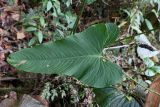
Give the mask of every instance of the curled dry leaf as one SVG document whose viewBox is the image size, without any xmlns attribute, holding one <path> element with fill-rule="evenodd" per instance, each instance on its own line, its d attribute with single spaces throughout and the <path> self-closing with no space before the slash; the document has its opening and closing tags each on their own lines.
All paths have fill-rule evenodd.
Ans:
<svg viewBox="0 0 160 107">
<path fill-rule="evenodd" d="M 159 107 L 160 105 L 160 96 L 154 93 L 150 92 L 149 92 L 147 96 L 145 106 L 143 107 Z M 155 81 L 151 84 L 150 88 L 159 93 L 160 93 L 160 75 L 159 77 L 155 79 Z"/>
</svg>

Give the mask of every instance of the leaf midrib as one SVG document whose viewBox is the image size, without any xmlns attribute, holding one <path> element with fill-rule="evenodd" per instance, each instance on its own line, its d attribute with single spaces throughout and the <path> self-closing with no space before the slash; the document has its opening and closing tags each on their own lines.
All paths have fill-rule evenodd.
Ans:
<svg viewBox="0 0 160 107">
<path fill-rule="evenodd" d="M 34 57 L 34 60 L 37 60 L 35 61 L 40 60 L 62 60 L 71 59 L 69 60 L 73 59 L 86 58 L 90 58 L 88 57 L 93 58 L 101 58 L 103 56 L 99 54 L 95 54 L 97 55 L 89 55 L 75 56 L 64 57 L 62 58 L 63 57 L 59 58 L 55 57 L 56 58 L 52 57 L 50 58 L 49 56 L 48 58 L 46 57 L 43 59 L 35 59 Z M 28 61 L 26 60 L 33 61 L 33 58 L 32 59 L 28 58 L 29 59 L 22 59 L 24 60 Z M 41 58 L 42 58 L 42 57 L 41 56 Z"/>
</svg>

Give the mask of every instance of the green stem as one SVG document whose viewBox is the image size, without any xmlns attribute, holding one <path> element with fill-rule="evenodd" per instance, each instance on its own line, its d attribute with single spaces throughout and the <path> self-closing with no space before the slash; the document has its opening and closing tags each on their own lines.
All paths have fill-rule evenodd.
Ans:
<svg viewBox="0 0 160 107">
<path fill-rule="evenodd" d="M 150 88 L 148 88 L 142 85 L 134 79 L 127 74 L 128 73 L 123 72 L 127 77 L 128 78 L 130 79 L 142 87 L 153 93 L 154 93 L 160 96 L 160 93 L 157 92 Z"/>
<path fill-rule="evenodd" d="M 83 0 L 81 9 L 80 14 L 81 15 L 78 15 L 72 30 L 71 33 L 71 34 L 75 34 L 75 33 L 77 29 L 80 18 L 81 17 L 84 10 L 85 4 L 85 0 Z"/>
</svg>

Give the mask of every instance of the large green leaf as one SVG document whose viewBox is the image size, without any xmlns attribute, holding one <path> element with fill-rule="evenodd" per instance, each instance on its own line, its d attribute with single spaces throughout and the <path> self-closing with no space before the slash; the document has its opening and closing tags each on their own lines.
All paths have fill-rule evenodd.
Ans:
<svg viewBox="0 0 160 107">
<path fill-rule="evenodd" d="M 114 64 L 107 60 L 104 60 L 102 56 L 102 51 L 104 47 L 104 46 L 109 45 L 115 41 L 118 36 L 119 30 L 117 26 L 113 24 L 98 24 L 90 27 L 84 31 L 80 33 L 70 36 L 69 37 L 62 40 L 58 40 L 54 42 L 46 43 L 42 45 L 36 46 L 33 48 L 24 49 L 18 52 L 16 52 L 10 55 L 8 59 L 8 62 L 15 67 L 20 70 L 23 70 L 29 72 L 41 73 L 52 74 L 61 74 L 66 75 L 73 76 L 80 80 L 84 83 L 91 86 L 96 87 L 104 87 L 110 85 L 115 84 L 121 81 L 122 75 L 122 70 L 118 65 Z"/>
<path fill-rule="evenodd" d="M 94 89 L 94 91 L 96 95 L 96 100 L 100 107 L 142 107 L 133 97 L 129 96 L 127 96 L 123 93 L 119 91 L 118 91 L 114 88 L 104 88 L 100 89 Z"/>
</svg>

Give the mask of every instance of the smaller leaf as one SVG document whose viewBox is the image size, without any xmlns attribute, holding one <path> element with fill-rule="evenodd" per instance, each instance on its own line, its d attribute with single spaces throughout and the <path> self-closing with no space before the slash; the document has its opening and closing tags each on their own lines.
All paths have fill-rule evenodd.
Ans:
<svg viewBox="0 0 160 107">
<path fill-rule="evenodd" d="M 25 26 L 32 26 L 36 27 L 37 25 L 37 23 L 36 22 L 32 20 L 33 21 L 26 21 L 22 24 Z"/>
<path fill-rule="evenodd" d="M 66 20 L 68 24 L 68 28 L 73 28 L 74 25 L 76 21 L 77 17 L 76 15 L 71 13 L 72 12 L 66 12 L 65 15 Z"/>
<path fill-rule="evenodd" d="M 153 28 L 152 23 L 147 19 L 145 19 L 145 22 L 149 30 L 152 30 Z M 154 36 L 154 31 L 152 31 L 151 32 Z"/>
<path fill-rule="evenodd" d="M 41 31 L 39 30 L 40 31 L 33 33 L 38 37 L 39 43 L 42 43 L 43 39 L 43 35 Z"/>
<path fill-rule="evenodd" d="M 54 101 L 55 97 L 59 96 L 58 95 L 57 90 L 53 89 L 51 91 L 52 95 L 51 96 L 51 100 Z"/>
<path fill-rule="evenodd" d="M 44 17 L 40 17 L 40 23 L 42 27 L 45 27 L 45 21 Z"/>
<path fill-rule="evenodd" d="M 68 8 L 72 3 L 72 0 L 67 0 L 67 2 L 65 3 Z"/>
<path fill-rule="evenodd" d="M 56 12 L 58 15 L 62 15 L 63 13 L 61 11 L 61 5 L 60 7 L 61 4 L 59 0 L 54 0 L 54 8 Z"/>
<path fill-rule="evenodd" d="M 64 32 L 58 29 L 56 29 L 54 33 L 54 35 L 56 39 L 60 38 L 60 39 L 64 37 Z"/>
<path fill-rule="evenodd" d="M 38 38 L 34 37 L 29 41 L 28 46 L 31 46 L 36 43 L 37 39 Z"/>
<path fill-rule="evenodd" d="M 66 94 L 64 90 L 61 91 L 61 96 L 62 98 L 66 97 Z"/>
<path fill-rule="evenodd" d="M 147 67 L 149 68 L 154 66 L 154 62 L 149 58 L 144 58 L 144 61 Z"/>
<path fill-rule="evenodd" d="M 47 11 L 49 11 L 52 7 L 53 6 L 51 1 L 48 1 L 47 6 Z"/>
<path fill-rule="evenodd" d="M 156 73 L 160 73 L 160 66 L 154 66 L 149 69 L 151 69 L 155 71 Z"/>
<path fill-rule="evenodd" d="M 29 32 L 36 31 L 38 29 L 35 27 L 27 27 L 29 28 L 25 29 L 28 33 Z"/>
<path fill-rule="evenodd" d="M 150 84 L 153 83 L 149 80 L 145 80 L 145 82 L 148 84 Z"/>
<path fill-rule="evenodd" d="M 152 69 L 148 69 L 145 71 L 145 75 L 150 77 L 155 75 L 156 74 Z"/>
</svg>

